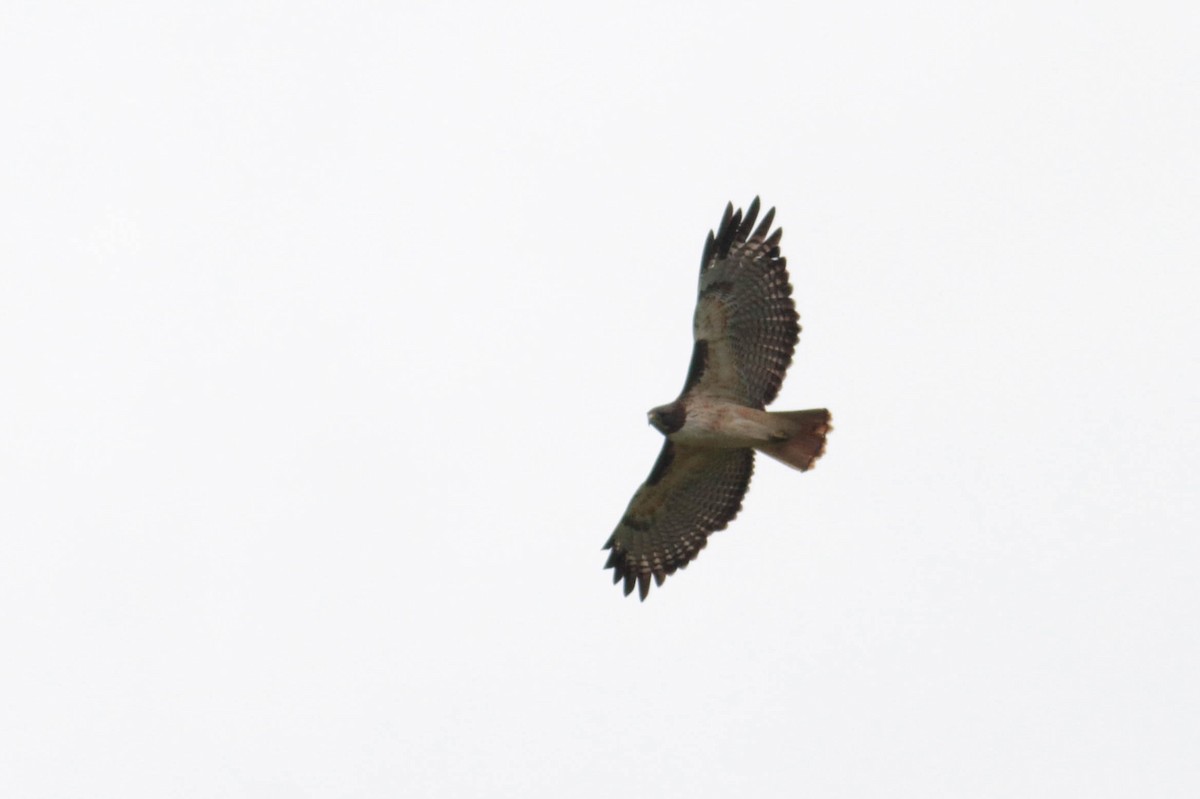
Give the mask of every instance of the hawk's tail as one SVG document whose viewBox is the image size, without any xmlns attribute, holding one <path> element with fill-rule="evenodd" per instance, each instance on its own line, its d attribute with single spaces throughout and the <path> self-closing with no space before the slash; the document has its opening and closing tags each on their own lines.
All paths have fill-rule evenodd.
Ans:
<svg viewBox="0 0 1200 799">
<path fill-rule="evenodd" d="M 812 410 L 781 412 L 769 412 L 772 422 L 781 423 L 780 428 L 787 437 L 781 440 L 757 446 L 757 450 L 794 468 L 805 471 L 812 467 L 815 461 L 824 453 L 826 437 L 831 428 L 829 411 L 825 409 L 813 409 Z"/>
</svg>

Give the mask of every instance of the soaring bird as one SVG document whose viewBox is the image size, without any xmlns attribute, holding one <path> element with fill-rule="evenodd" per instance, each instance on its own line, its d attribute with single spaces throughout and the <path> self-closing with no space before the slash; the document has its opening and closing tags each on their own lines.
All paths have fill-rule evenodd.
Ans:
<svg viewBox="0 0 1200 799">
<path fill-rule="evenodd" d="M 760 206 L 757 196 L 744 214 L 728 204 L 717 231 L 708 233 L 701 261 L 697 302 L 693 320 L 694 348 L 683 388 L 677 400 L 648 411 L 648 422 L 666 438 L 649 476 L 636 492 L 604 548 L 611 550 L 606 567 L 613 569 L 614 584 L 623 581 L 626 596 L 637 586 L 641 601 L 649 594 L 651 577 L 660 587 L 667 576 L 688 565 L 706 545 L 709 534 L 724 529 L 740 510 L 753 470 L 756 450 L 803 472 L 823 454 L 831 417 L 828 410 L 768 411 L 764 408 L 775 399 L 792 358 L 800 330 L 785 260 L 780 253 L 781 228 L 770 232 L 775 212 L 772 207 L 755 228 Z"/>
</svg>

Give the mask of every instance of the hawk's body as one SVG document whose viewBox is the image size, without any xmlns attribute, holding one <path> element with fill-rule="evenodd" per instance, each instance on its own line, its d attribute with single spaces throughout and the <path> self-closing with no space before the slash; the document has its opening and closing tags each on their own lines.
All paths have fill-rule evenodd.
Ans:
<svg viewBox="0 0 1200 799">
<path fill-rule="evenodd" d="M 728 206 L 716 235 L 710 232 L 703 254 L 694 324 L 694 349 L 683 391 L 674 402 L 649 411 L 650 422 L 667 438 L 649 477 L 636 493 L 606 547 L 612 550 L 606 567 L 614 569 L 614 583 L 623 580 L 626 595 L 637 585 L 642 600 L 648 595 L 651 576 L 660 586 L 667 575 L 687 565 L 705 545 L 709 534 L 725 527 L 738 513 L 752 473 L 756 449 L 800 470 L 807 470 L 822 453 L 830 419 L 828 411 L 767 412 L 763 408 L 775 398 L 790 363 L 800 330 L 784 260 L 778 251 L 782 230 L 770 231 L 774 208 L 754 227 L 760 206 L 757 197 L 744 215 Z"/>
</svg>

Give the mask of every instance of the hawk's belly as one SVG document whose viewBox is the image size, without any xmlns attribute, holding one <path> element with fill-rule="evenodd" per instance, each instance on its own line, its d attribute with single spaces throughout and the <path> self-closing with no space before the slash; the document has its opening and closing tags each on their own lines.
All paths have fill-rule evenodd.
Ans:
<svg viewBox="0 0 1200 799">
<path fill-rule="evenodd" d="M 674 442 L 697 446 L 732 448 L 752 447 L 777 439 L 778 433 L 773 436 L 770 416 L 767 412 L 734 404 L 707 401 L 690 401 L 687 406 L 687 413 L 683 427 L 668 437 Z"/>
</svg>

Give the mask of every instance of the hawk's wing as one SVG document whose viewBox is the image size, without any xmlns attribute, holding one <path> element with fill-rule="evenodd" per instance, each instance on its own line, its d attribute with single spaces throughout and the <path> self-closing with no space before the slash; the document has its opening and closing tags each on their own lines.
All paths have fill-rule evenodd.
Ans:
<svg viewBox="0 0 1200 799">
<path fill-rule="evenodd" d="M 780 254 L 781 228 L 768 235 L 775 212 L 770 209 L 756 229 L 754 225 L 761 205 L 756 197 L 744 217 L 740 209 L 735 213 L 731 204 L 727 206 L 717 233 L 710 232 L 702 256 L 697 304 L 694 317 L 694 347 L 691 364 L 682 395 L 703 394 L 761 409 L 774 400 L 793 355 L 800 331 L 785 260 Z"/>
<path fill-rule="evenodd" d="M 706 544 L 709 533 L 723 529 L 739 512 L 753 471 L 754 449 L 721 449 L 679 445 L 667 440 L 649 476 L 634 495 L 623 517 L 605 547 L 612 550 L 605 568 L 614 568 L 614 583 L 624 580 L 625 595 L 631 593 L 636 582 L 643 601 L 649 592 L 651 576 L 660 586 L 666 576 L 687 565 Z"/>
</svg>

